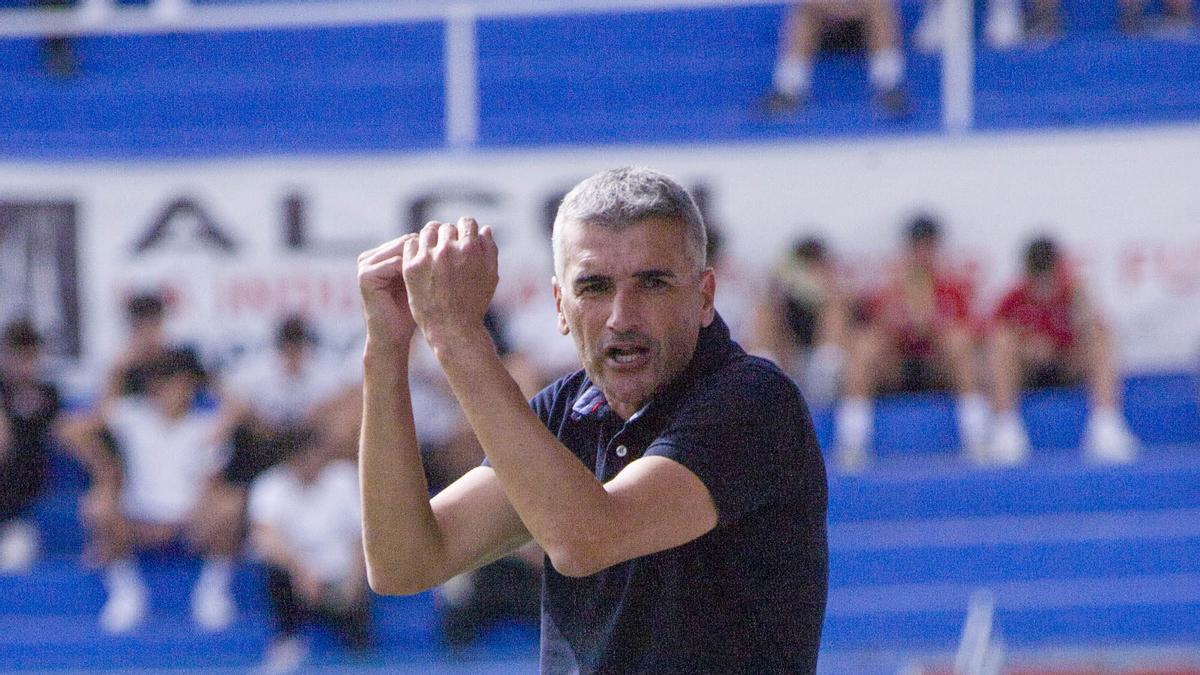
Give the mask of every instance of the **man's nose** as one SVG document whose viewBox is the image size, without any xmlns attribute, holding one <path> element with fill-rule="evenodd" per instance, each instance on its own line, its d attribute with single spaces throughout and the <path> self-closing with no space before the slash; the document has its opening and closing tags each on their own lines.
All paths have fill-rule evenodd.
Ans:
<svg viewBox="0 0 1200 675">
<path fill-rule="evenodd" d="M 613 296 L 607 327 L 616 332 L 621 332 L 635 329 L 640 327 L 641 312 L 640 303 L 636 293 L 625 289 L 616 292 Z"/>
</svg>

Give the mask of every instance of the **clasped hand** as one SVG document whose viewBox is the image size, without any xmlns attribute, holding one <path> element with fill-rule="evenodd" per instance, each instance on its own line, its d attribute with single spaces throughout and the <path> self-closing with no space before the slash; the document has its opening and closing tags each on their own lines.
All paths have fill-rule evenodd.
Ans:
<svg viewBox="0 0 1200 675">
<path fill-rule="evenodd" d="M 474 218 L 461 218 L 457 224 L 430 222 L 418 233 L 404 235 L 360 255 L 358 274 L 370 336 L 405 344 L 418 326 L 430 342 L 458 337 L 479 329 L 498 282 L 497 248 L 489 226 L 479 227 Z"/>
</svg>

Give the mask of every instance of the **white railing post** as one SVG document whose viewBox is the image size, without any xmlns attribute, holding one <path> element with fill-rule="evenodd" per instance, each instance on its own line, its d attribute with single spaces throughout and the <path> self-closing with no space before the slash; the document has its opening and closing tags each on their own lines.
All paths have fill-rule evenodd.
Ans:
<svg viewBox="0 0 1200 675">
<path fill-rule="evenodd" d="M 477 17 L 470 6 L 460 4 L 451 8 L 447 15 L 444 34 L 445 90 L 445 119 L 447 144 L 452 148 L 465 149 L 473 147 L 478 139 L 479 117 L 479 100 L 477 62 L 478 48 L 476 30 Z"/>
<path fill-rule="evenodd" d="M 943 0 L 943 35 L 942 58 L 942 116 L 944 128 L 951 133 L 965 133 L 972 128 L 974 121 L 974 33 L 973 0 Z"/>
</svg>

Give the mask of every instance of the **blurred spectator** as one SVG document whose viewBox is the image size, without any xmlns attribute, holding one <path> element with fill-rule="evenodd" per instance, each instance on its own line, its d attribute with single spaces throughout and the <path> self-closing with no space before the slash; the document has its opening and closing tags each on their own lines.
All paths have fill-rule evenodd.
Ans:
<svg viewBox="0 0 1200 675">
<path fill-rule="evenodd" d="M 40 373 L 42 339 L 28 320 L 11 321 L 4 329 L 2 351 L 0 355 L 0 406 L 4 413 L 0 418 L 0 573 L 27 572 L 38 554 L 38 540 L 36 530 L 24 517 L 29 507 L 41 493 L 46 483 L 52 432 L 60 407 L 59 395 L 55 386 L 43 380 Z"/>
<path fill-rule="evenodd" d="M 78 70 L 78 60 L 74 50 L 71 37 L 63 34 L 50 34 L 43 38 L 40 45 L 44 67 L 49 74 L 58 77 L 72 77 Z M 34 0 L 35 4 L 50 11 L 54 11 L 72 8 L 76 4 L 76 0 Z"/>
<path fill-rule="evenodd" d="M 1126 34 L 1132 34 L 1140 32 L 1150 27 L 1159 28 L 1166 31 L 1187 30 L 1194 26 L 1194 17 L 1193 0 L 1161 0 L 1162 16 L 1150 26 L 1147 25 L 1146 10 L 1149 0 L 1120 0 L 1119 29 Z"/>
<path fill-rule="evenodd" d="M 810 405 L 826 405 L 833 401 L 843 365 L 849 318 L 849 304 L 847 296 L 839 281 L 834 262 L 823 240 L 813 237 L 797 239 L 788 254 L 773 269 L 762 308 L 758 313 L 758 335 L 754 342 L 762 346 L 773 360 L 798 383 Z"/>
<path fill-rule="evenodd" d="M 978 389 L 975 344 L 971 312 L 972 291 L 969 284 L 950 273 L 940 258 L 941 226 L 932 216 L 923 214 L 913 218 L 906 229 L 907 247 L 903 260 L 882 289 L 871 298 L 863 309 L 862 324 L 852 330 L 845 375 L 844 398 L 836 410 L 837 449 L 840 466 L 849 473 L 861 469 L 868 460 L 873 417 L 872 396 L 882 391 L 909 391 L 952 387 L 958 396 L 956 411 L 961 442 L 968 453 L 976 457 L 983 451 L 988 421 L 988 404 Z"/>
<path fill-rule="evenodd" d="M 266 672 L 290 672 L 300 667 L 308 650 L 299 633 L 306 621 L 314 619 L 326 622 L 356 652 L 370 647 L 370 611 L 361 538 L 361 523 L 357 471 L 353 463 L 337 457 L 337 451 L 312 429 L 298 429 L 287 432 L 291 456 L 255 479 L 250 490 L 248 510 L 253 548 L 266 564 L 266 588 L 275 621 L 275 632 L 263 663 Z"/>
<path fill-rule="evenodd" d="M 81 516 L 91 535 L 86 560 L 104 567 L 108 597 L 100 616 L 100 625 L 107 633 L 125 633 L 135 628 L 145 616 L 148 592 L 132 556 L 135 551 L 162 548 L 181 540 L 206 557 L 191 597 L 193 619 L 204 630 L 221 630 L 233 620 L 236 610 L 229 592 L 232 558 L 238 544 L 238 506 L 223 498 L 215 478 L 221 465 L 218 412 L 197 406 L 196 400 L 204 376 L 187 351 L 169 350 L 144 366 L 145 395 L 125 396 L 104 403 L 96 413 L 68 422 L 63 434 L 91 474 L 92 485 L 81 501 Z"/>
<path fill-rule="evenodd" d="M 806 105 L 809 97 L 814 62 L 819 52 L 868 52 L 868 72 L 877 105 L 888 115 L 902 115 L 908 112 L 909 102 L 903 85 L 905 68 L 898 11 L 895 0 L 810 0 L 790 5 L 782 28 L 772 88 L 761 104 L 767 113 L 777 115 L 794 113 Z"/>
<path fill-rule="evenodd" d="M 984 25 L 984 36 L 990 46 L 1001 49 L 1010 48 L 1024 41 L 1043 41 L 1055 39 L 1061 35 L 1063 23 L 1061 0 L 988 0 Z M 944 0 L 929 0 L 922 18 L 915 32 L 914 40 L 923 51 L 933 52 L 940 49 L 942 37 L 942 20 Z M 1161 0 L 1163 12 L 1161 19 L 1152 23 L 1152 27 L 1170 31 L 1190 29 L 1194 24 L 1193 0 Z M 1118 29 L 1125 34 L 1139 33 L 1147 28 L 1146 11 L 1148 0 L 1116 0 L 1119 7 Z"/>
<path fill-rule="evenodd" d="M 301 315 L 288 315 L 278 323 L 273 350 L 253 357 L 238 367 L 227 377 L 221 392 L 227 417 L 225 423 L 231 430 L 233 455 L 223 474 L 230 484 L 245 488 L 263 471 L 273 466 L 292 451 L 286 444 L 296 429 L 320 425 L 328 428 L 330 420 L 346 420 L 345 416 L 336 414 L 343 402 L 347 379 L 342 365 L 318 351 L 316 337 L 307 320 Z M 333 436 L 344 429 L 326 429 Z"/>
<path fill-rule="evenodd" d="M 987 0 L 984 24 L 984 37 L 989 45 L 998 49 L 1011 48 L 1024 40 L 1041 41 L 1054 39 L 1061 34 L 1062 22 L 1059 0 Z M 918 48 L 928 53 L 941 51 L 944 32 L 944 0 L 927 0 L 923 14 L 914 32 L 914 41 Z"/>
<path fill-rule="evenodd" d="M 707 264 L 713 268 L 717 279 L 715 305 L 729 329 L 732 337 L 745 346 L 752 347 L 757 311 L 754 300 L 761 295 L 761 284 L 756 276 L 745 269 L 728 253 L 724 233 L 709 223 L 707 235 Z"/>
<path fill-rule="evenodd" d="M 168 339 L 165 328 L 167 304 L 163 295 L 156 291 L 135 294 L 127 300 L 125 308 L 128 331 L 124 349 L 119 353 L 108 371 L 103 397 L 107 400 L 122 396 L 142 395 L 146 393 L 146 371 L 165 353 L 173 351 L 191 360 L 194 369 L 202 369 L 199 357 L 193 348 L 172 344 Z"/>
<path fill-rule="evenodd" d="M 1138 444 L 1120 413 L 1118 372 L 1113 338 L 1103 319 L 1088 300 L 1080 284 L 1061 255 L 1058 245 L 1047 237 L 1030 242 L 1024 256 L 1025 275 L 1001 300 L 989 333 L 988 343 L 995 398 L 996 419 L 992 441 L 985 460 L 1009 466 L 1023 462 L 1029 454 L 1029 441 L 1016 403 L 1019 387 L 1067 386 L 1086 379 L 1091 392 L 1091 411 L 1082 443 L 1088 456 L 1097 462 L 1118 463 L 1133 461 Z"/>
</svg>

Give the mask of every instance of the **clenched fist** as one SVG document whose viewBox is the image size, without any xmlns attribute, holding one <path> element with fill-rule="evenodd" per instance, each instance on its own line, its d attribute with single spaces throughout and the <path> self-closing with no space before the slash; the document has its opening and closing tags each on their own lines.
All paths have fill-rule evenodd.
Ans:
<svg viewBox="0 0 1200 675">
<path fill-rule="evenodd" d="M 470 335 L 482 327 L 484 315 L 491 301 L 498 282 L 497 248 L 489 226 L 480 227 L 473 218 L 463 217 L 456 224 L 433 222 L 426 224 L 418 236 L 403 241 L 403 279 L 407 292 L 411 314 L 432 345 L 441 340 Z"/>
<path fill-rule="evenodd" d="M 387 346 L 407 346 L 416 329 L 416 324 L 411 313 L 403 276 L 403 254 L 406 243 L 416 240 L 417 234 L 406 234 L 360 254 L 358 258 L 358 281 L 363 303 L 369 339 Z"/>
</svg>

